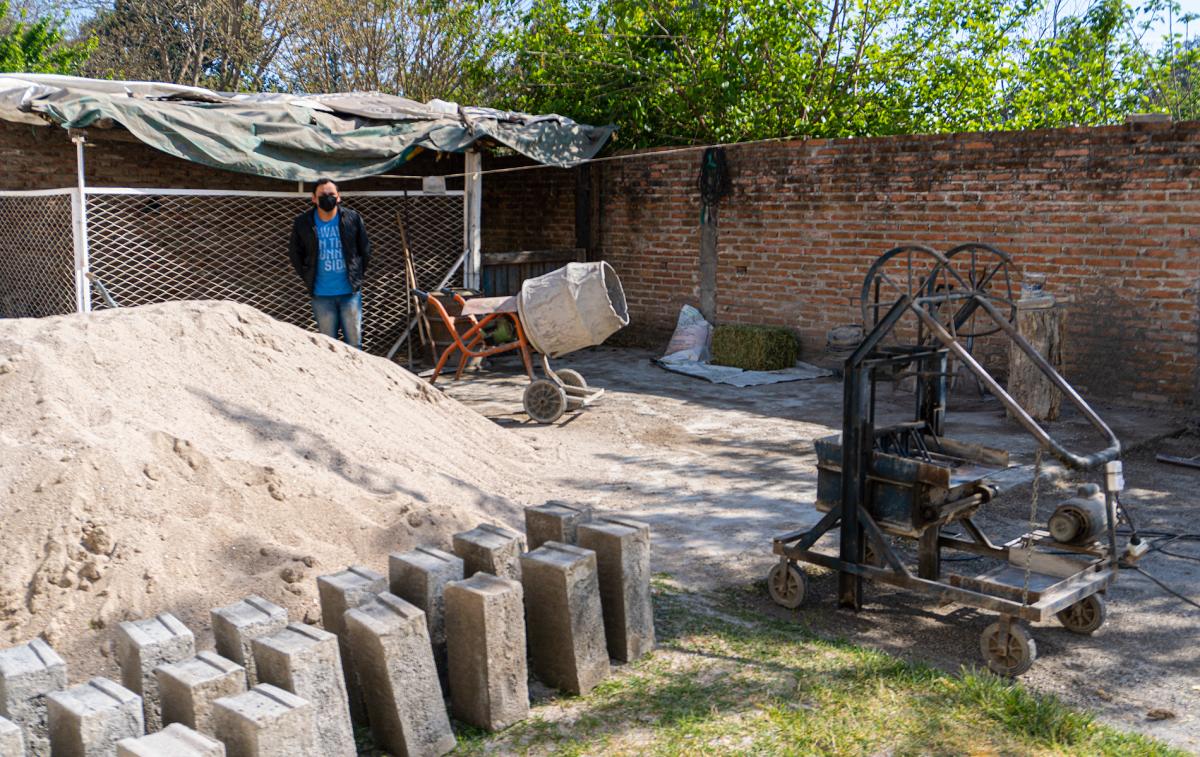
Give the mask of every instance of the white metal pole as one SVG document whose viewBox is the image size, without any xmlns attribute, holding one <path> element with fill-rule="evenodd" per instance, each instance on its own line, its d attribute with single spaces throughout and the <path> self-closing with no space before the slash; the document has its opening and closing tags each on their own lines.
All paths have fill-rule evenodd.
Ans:
<svg viewBox="0 0 1200 757">
<path fill-rule="evenodd" d="M 481 173 L 482 155 L 477 151 L 469 150 L 465 152 L 464 174 L 464 248 L 465 252 L 464 271 L 464 284 L 467 288 L 479 290 L 481 284 L 482 257 L 481 252 L 481 202 L 482 196 Z"/>
<path fill-rule="evenodd" d="M 87 276 L 89 269 L 89 252 L 88 239 L 85 176 L 84 144 L 86 140 L 81 134 L 71 137 L 76 147 L 77 167 L 77 187 L 72 196 L 74 257 L 76 297 L 77 312 L 88 312 L 92 310 L 90 285 Z"/>
</svg>

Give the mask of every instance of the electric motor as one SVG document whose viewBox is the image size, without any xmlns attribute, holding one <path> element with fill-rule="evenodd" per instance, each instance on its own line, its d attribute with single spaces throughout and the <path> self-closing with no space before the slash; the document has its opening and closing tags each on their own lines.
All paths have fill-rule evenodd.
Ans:
<svg viewBox="0 0 1200 757">
<path fill-rule="evenodd" d="M 1049 532 L 1056 541 L 1063 544 L 1082 545 L 1095 541 L 1103 531 L 1105 526 L 1106 501 L 1098 486 L 1094 484 L 1086 484 L 1077 489 L 1077 496 L 1060 503 L 1048 521 Z"/>
</svg>

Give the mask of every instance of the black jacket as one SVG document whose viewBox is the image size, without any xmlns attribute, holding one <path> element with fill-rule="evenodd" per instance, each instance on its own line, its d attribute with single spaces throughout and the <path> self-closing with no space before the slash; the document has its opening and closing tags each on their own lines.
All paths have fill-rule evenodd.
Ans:
<svg viewBox="0 0 1200 757">
<path fill-rule="evenodd" d="M 364 274 L 370 258 L 370 244 L 360 214 L 339 205 L 337 215 L 344 259 L 349 281 L 354 292 L 360 291 Z M 289 242 L 289 259 L 311 295 L 313 291 L 319 255 L 319 245 L 316 233 L 316 207 L 296 216 Z"/>
</svg>

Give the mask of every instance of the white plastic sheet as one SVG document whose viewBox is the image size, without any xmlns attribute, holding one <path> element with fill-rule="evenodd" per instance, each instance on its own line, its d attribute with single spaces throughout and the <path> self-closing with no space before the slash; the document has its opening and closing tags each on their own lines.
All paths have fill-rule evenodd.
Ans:
<svg viewBox="0 0 1200 757">
<path fill-rule="evenodd" d="M 704 379 L 716 383 L 745 387 L 819 378 L 833 375 L 832 371 L 799 361 L 794 367 L 775 371 L 749 371 L 736 367 L 713 365 L 709 363 L 712 327 L 697 309 L 689 305 L 684 305 L 681 310 L 674 333 L 663 357 L 655 361 L 659 366 L 669 371 Z"/>
</svg>

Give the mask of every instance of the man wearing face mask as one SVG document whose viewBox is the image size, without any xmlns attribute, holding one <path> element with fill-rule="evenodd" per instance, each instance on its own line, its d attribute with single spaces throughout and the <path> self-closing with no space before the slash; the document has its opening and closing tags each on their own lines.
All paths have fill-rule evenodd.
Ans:
<svg viewBox="0 0 1200 757">
<path fill-rule="evenodd" d="M 336 339 L 340 331 L 344 342 L 361 350 L 362 303 L 361 286 L 370 255 L 370 244 L 360 215 L 355 211 L 340 207 L 340 197 L 336 184 L 327 177 L 317 180 L 311 200 L 315 207 L 301 214 L 295 219 L 289 242 L 289 259 L 311 295 L 314 314 L 320 333 Z"/>
</svg>

